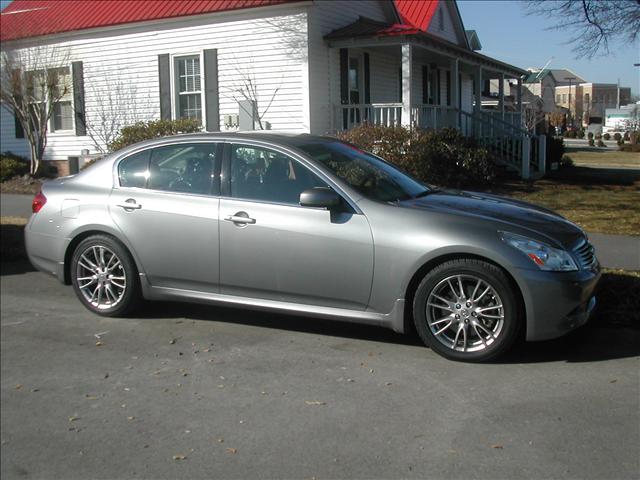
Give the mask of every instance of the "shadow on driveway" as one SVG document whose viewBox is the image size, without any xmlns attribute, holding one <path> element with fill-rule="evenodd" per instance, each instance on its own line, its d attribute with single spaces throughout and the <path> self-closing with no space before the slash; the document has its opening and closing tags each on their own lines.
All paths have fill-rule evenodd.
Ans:
<svg viewBox="0 0 640 480">
<path fill-rule="evenodd" d="M 404 335 L 379 327 L 291 315 L 234 308 L 171 302 L 149 302 L 143 309 L 143 314 L 136 317 L 141 319 L 170 318 L 192 320 L 209 320 L 281 330 L 400 345 L 423 347 L 422 343 L 413 329 L 409 333 Z M 563 361 L 568 362 L 595 362 L 636 356 L 640 355 L 640 331 L 636 328 L 612 325 L 600 318 L 596 314 L 589 324 L 561 338 L 549 341 L 525 343 L 520 344 L 511 352 L 492 363 L 497 364 L 534 363 Z"/>
</svg>

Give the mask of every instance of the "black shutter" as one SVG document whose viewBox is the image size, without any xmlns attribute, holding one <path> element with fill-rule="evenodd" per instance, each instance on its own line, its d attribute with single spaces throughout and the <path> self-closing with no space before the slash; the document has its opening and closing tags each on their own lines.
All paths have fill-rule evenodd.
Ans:
<svg viewBox="0 0 640 480">
<path fill-rule="evenodd" d="M 86 134 L 85 99 L 83 73 L 83 62 L 80 61 L 72 62 L 73 101 L 75 123 L 75 130 L 76 136 L 85 136 Z"/>
<path fill-rule="evenodd" d="M 425 104 L 429 104 L 429 69 L 427 65 L 422 65 L 422 103 Z"/>
<path fill-rule="evenodd" d="M 441 71 L 438 69 L 436 69 L 436 91 L 437 105 L 442 105 L 441 92 Z"/>
<path fill-rule="evenodd" d="M 204 63 L 205 100 L 206 109 L 205 130 L 211 132 L 216 131 L 220 131 L 219 120 L 219 96 L 218 73 L 218 68 L 217 49 L 207 49 L 203 51 Z"/>
<path fill-rule="evenodd" d="M 17 116 L 14 115 L 15 134 L 15 138 L 25 138 L 25 134 L 22 125 Z"/>
<path fill-rule="evenodd" d="M 364 99 L 364 104 L 371 104 L 370 93 L 370 59 L 368 53 L 364 53 Z"/>
<path fill-rule="evenodd" d="M 171 120 L 171 94 L 170 71 L 170 59 L 169 54 L 160 54 L 158 57 L 159 85 L 160 103 L 160 115 L 162 120 Z"/>
<path fill-rule="evenodd" d="M 342 47 L 339 52 L 340 52 L 340 94 L 341 104 L 349 104 L 349 96 L 348 73 L 348 49 Z"/>
<path fill-rule="evenodd" d="M 447 70 L 446 73 L 446 105 L 449 106 L 451 105 L 452 94 L 451 89 L 451 72 Z"/>
</svg>

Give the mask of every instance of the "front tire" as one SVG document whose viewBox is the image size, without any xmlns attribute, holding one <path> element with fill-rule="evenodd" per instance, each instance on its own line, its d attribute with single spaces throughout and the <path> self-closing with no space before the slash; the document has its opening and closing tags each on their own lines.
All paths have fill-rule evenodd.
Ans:
<svg viewBox="0 0 640 480">
<path fill-rule="evenodd" d="M 94 235 L 82 241 L 76 248 L 73 255 L 70 268 L 72 284 L 75 292 L 83 305 L 93 312 L 103 316 L 121 316 L 132 311 L 137 305 L 140 298 L 138 273 L 134 263 L 128 251 L 117 241 L 113 238 L 105 235 Z"/>
<path fill-rule="evenodd" d="M 484 261 L 473 259 L 458 259 L 442 263 L 427 274 L 417 288 L 413 304 L 413 315 L 416 328 L 424 343 L 442 356 L 454 360 L 473 362 L 479 362 L 491 360 L 507 351 L 516 341 L 523 323 L 521 312 L 514 287 L 504 272 L 496 266 Z"/>
</svg>

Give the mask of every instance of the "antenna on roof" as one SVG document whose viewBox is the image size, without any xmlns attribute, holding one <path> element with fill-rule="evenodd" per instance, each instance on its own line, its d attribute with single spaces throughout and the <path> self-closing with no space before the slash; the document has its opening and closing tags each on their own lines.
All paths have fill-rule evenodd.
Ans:
<svg viewBox="0 0 640 480">
<path fill-rule="evenodd" d="M 547 67 L 552 61 L 556 57 L 552 56 L 547 62 L 540 70 L 536 76 L 534 80 L 537 80 L 538 78 Z"/>
</svg>

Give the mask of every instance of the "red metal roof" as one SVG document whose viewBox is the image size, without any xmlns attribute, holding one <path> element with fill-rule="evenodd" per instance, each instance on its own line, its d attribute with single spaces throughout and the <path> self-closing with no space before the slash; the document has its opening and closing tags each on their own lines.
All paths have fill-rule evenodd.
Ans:
<svg viewBox="0 0 640 480">
<path fill-rule="evenodd" d="M 113 0 L 14 0 L 0 14 L 0 40 L 4 41 L 86 29 L 146 21 L 275 5 L 296 0 Z M 394 32 L 413 28 L 426 31 L 435 12 L 440 0 L 393 0 L 404 24 L 395 25 Z"/>
<path fill-rule="evenodd" d="M 0 40 L 5 41 L 57 33 L 152 20 L 267 6 L 281 4 L 290 0 L 119 0 L 15 0 L 0 13 Z"/>
<path fill-rule="evenodd" d="M 440 0 L 393 0 L 404 24 L 407 24 L 426 32 L 435 13 Z"/>
</svg>

